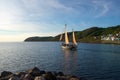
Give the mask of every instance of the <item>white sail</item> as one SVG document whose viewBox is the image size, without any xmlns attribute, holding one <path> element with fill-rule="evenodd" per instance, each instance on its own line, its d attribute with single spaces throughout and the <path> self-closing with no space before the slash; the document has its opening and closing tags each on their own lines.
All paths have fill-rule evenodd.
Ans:
<svg viewBox="0 0 120 80">
<path fill-rule="evenodd" d="M 67 33 L 66 29 L 67 25 L 65 23 L 65 44 L 69 44 L 68 34 Z"/>
<path fill-rule="evenodd" d="M 77 43 L 75 37 L 74 30 L 72 33 L 72 41 L 73 45 L 77 45 Z"/>
<path fill-rule="evenodd" d="M 66 29 L 67 25 L 65 23 L 65 37 L 64 35 L 65 39 L 65 43 L 62 43 L 62 48 L 65 49 L 76 50 L 77 46 L 77 43 L 75 37 L 74 31 L 72 31 L 72 44 L 69 44 L 69 41 L 67 31 Z M 60 37 L 60 41 L 62 38 L 62 34 Z"/>
<path fill-rule="evenodd" d="M 61 33 L 59 41 L 61 41 L 63 36 L 62 33 Z"/>
</svg>

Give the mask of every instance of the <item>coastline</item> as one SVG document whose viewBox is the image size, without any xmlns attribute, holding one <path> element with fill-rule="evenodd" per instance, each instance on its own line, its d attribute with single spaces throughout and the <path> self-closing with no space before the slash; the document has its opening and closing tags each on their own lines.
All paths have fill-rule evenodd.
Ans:
<svg viewBox="0 0 120 80">
<path fill-rule="evenodd" d="M 81 80 L 81 79 L 75 76 L 70 75 L 66 75 L 62 72 L 51 72 L 53 71 L 47 72 L 43 70 L 38 69 L 40 68 L 34 67 L 34 68 L 20 72 L 13 73 L 9 71 L 5 71 L 1 72 L 0 80 Z"/>
<path fill-rule="evenodd" d="M 92 40 L 88 41 L 84 40 L 85 41 L 82 40 L 78 42 L 85 43 L 98 44 L 111 44 L 120 45 L 120 41 L 114 41 L 106 40 L 108 41 L 104 40 L 100 40 L 90 41 Z"/>
<path fill-rule="evenodd" d="M 99 41 L 77 41 L 81 43 L 85 43 L 98 44 L 111 44 L 120 45 L 120 41 L 103 41 L 97 40 Z M 57 41 L 23 41 L 26 42 L 59 42 Z"/>
</svg>

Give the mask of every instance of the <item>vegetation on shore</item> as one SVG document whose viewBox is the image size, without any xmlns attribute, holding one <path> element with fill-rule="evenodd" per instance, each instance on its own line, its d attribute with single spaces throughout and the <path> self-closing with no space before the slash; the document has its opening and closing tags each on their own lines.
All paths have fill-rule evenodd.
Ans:
<svg viewBox="0 0 120 80">
<path fill-rule="evenodd" d="M 116 25 L 118 26 L 112 26 L 107 28 L 93 27 L 86 29 L 82 31 L 75 31 L 76 40 L 79 42 L 95 43 L 111 43 L 120 44 L 120 40 L 118 41 L 108 41 L 110 40 L 107 41 L 101 40 L 101 36 L 106 36 L 110 34 L 115 35 L 119 33 L 120 35 L 120 25 Z M 32 41 L 58 41 L 60 36 L 60 34 L 54 37 L 48 36 L 50 37 L 37 37 L 39 36 L 34 37 L 30 37 L 24 40 L 25 42 Z M 68 36 L 69 36 L 71 42 L 71 38 L 72 32 L 68 32 Z M 119 39 L 120 37 L 120 36 L 118 37 Z"/>
</svg>

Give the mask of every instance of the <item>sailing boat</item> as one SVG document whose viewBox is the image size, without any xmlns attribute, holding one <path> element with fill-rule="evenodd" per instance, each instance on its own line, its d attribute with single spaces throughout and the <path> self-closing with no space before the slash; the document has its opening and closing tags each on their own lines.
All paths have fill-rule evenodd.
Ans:
<svg viewBox="0 0 120 80">
<path fill-rule="evenodd" d="M 72 29 L 72 44 L 69 43 L 68 35 L 66 29 L 67 25 L 65 23 L 65 41 L 66 42 L 62 43 L 62 48 L 65 49 L 75 50 L 77 47 L 77 43 L 75 37 L 74 31 Z M 62 39 L 62 35 L 61 33 L 60 40 L 61 42 Z"/>
</svg>

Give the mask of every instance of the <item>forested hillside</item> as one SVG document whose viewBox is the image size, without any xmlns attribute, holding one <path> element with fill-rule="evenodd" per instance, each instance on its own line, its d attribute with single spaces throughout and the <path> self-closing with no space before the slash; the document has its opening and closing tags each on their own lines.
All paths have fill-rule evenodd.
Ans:
<svg viewBox="0 0 120 80">
<path fill-rule="evenodd" d="M 118 26 L 112 26 L 107 28 L 93 27 L 87 29 L 82 31 L 75 31 L 76 40 L 80 42 L 96 42 L 96 43 L 101 41 L 100 37 L 101 39 L 101 36 L 106 36 L 110 34 L 115 35 L 118 33 L 120 33 L 120 25 L 116 25 Z M 25 41 L 59 41 L 60 34 L 56 35 L 58 36 L 53 37 L 49 36 L 51 37 L 37 37 L 39 36 L 35 37 L 30 37 L 24 40 Z M 71 42 L 71 38 L 72 32 L 69 32 L 68 35 Z"/>
</svg>

